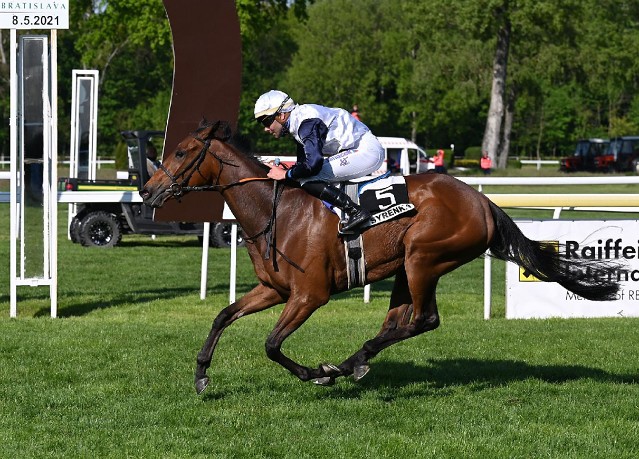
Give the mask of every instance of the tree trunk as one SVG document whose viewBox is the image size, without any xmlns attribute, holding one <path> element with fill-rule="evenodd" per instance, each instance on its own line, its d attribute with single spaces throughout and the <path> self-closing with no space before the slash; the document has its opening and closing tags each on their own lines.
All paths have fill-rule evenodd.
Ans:
<svg viewBox="0 0 639 459">
<path fill-rule="evenodd" d="M 502 137 L 499 147 L 497 165 L 498 168 L 506 168 L 509 154 L 510 141 L 512 129 L 516 96 L 515 91 L 511 89 L 508 91 L 507 102 L 504 117 Z"/>
<path fill-rule="evenodd" d="M 412 121 L 411 122 L 411 141 L 416 143 L 417 139 L 417 130 L 416 113 L 414 110 L 411 114 Z"/>
<path fill-rule="evenodd" d="M 505 18 L 502 26 L 499 30 L 497 36 L 497 42 L 493 67 L 493 75 L 490 105 L 482 145 L 482 150 L 487 152 L 492 161 L 500 167 L 504 167 L 496 161 L 499 144 L 501 128 L 504 114 L 504 100 L 507 72 L 507 65 L 509 50 L 511 30 L 511 25 L 509 19 Z"/>
<path fill-rule="evenodd" d="M 0 63 L 2 64 L 6 64 L 7 62 L 6 55 L 4 50 L 3 39 L 2 30 L 0 30 Z"/>
</svg>

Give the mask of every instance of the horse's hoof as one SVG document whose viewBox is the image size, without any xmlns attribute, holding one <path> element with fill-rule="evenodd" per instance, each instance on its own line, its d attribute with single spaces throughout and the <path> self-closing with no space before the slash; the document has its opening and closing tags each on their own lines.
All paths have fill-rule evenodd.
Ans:
<svg viewBox="0 0 639 459">
<path fill-rule="evenodd" d="M 327 375 L 334 376 L 341 374 L 341 370 L 336 366 L 332 364 L 328 363 L 324 363 L 320 365 L 320 369 Z"/>
<path fill-rule="evenodd" d="M 203 378 L 196 380 L 195 384 L 196 388 L 196 391 L 198 395 L 202 394 L 202 393 L 207 387 L 209 383 L 209 378 L 205 376 Z"/>
<path fill-rule="evenodd" d="M 335 384 L 335 379 L 334 377 L 326 376 L 327 377 L 317 378 L 312 381 L 317 385 L 324 386 L 331 386 Z"/>
<path fill-rule="evenodd" d="M 362 379 L 370 370 L 370 366 L 368 365 L 361 365 L 354 368 L 353 377 L 356 382 Z"/>
</svg>

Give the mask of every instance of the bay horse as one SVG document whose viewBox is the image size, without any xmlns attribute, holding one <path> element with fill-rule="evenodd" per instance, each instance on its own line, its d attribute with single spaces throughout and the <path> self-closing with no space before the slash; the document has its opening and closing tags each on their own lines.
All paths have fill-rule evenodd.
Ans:
<svg viewBox="0 0 639 459">
<path fill-rule="evenodd" d="M 405 176 L 409 198 L 416 212 L 365 230 L 363 234 L 365 253 L 365 283 L 373 283 L 395 275 L 388 312 L 379 332 L 339 365 L 321 364 L 316 368 L 306 367 L 292 360 L 281 351 L 283 341 L 294 332 L 320 307 L 328 302 L 332 294 L 348 290 L 347 267 L 342 239 L 337 232 L 339 218 L 320 201 L 299 188 L 266 178 L 268 168 L 251 155 L 241 152 L 229 143 L 230 130 L 224 122 L 208 123 L 204 119 L 196 130 L 165 155 L 161 167 L 150 179 L 140 193 L 146 205 L 158 208 L 169 199 L 179 199 L 184 193 L 202 190 L 215 190 L 220 192 L 246 234 L 247 247 L 259 282 L 251 291 L 219 313 L 197 358 L 195 383 L 197 394 L 202 393 L 210 381 L 207 373 L 215 348 L 224 330 L 239 318 L 285 302 L 285 306 L 265 345 L 267 356 L 303 381 L 314 380 L 317 384 L 331 385 L 337 377 L 352 375 L 358 381 L 369 371 L 369 361 L 384 349 L 398 342 L 437 328 L 440 322 L 436 299 L 436 289 L 439 278 L 490 250 L 490 256 L 516 263 L 541 280 L 558 283 L 570 291 L 590 300 L 609 300 L 614 298 L 619 286 L 617 282 L 599 277 L 579 278 L 569 275 L 571 265 L 578 265 L 583 273 L 586 264 L 601 270 L 601 262 L 597 260 L 568 260 L 546 244 L 528 239 L 506 213 L 475 189 L 448 175 L 430 173 Z"/>
</svg>

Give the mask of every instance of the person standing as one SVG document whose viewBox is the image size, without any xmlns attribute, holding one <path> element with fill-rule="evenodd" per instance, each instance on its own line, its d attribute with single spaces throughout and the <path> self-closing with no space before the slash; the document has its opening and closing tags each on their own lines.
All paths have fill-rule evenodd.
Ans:
<svg viewBox="0 0 639 459">
<path fill-rule="evenodd" d="M 446 173 L 446 170 L 444 164 L 444 158 L 445 154 L 443 149 L 438 149 L 433 161 L 435 166 L 435 172 L 438 173 Z"/>
<path fill-rule="evenodd" d="M 352 108 L 351 115 L 352 116 L 359 121 L 361 121 L 361 118 L 359 114 L 359 109 L 357 104 L 354 104 Z"/>
<path fill-rule="evenodd" d="M 480 160 L 480 167 L 483 172 L 485 175 L 489 175 L 491 173 L 492 165 L 492 161 L 487 152 L 483 150 L 482 155 L 482 156 Z"/>
<path fill-rule="evenodd" d="M 366 176 L 379 169 L 384 159 L 384 149 L 368 127 L 341 108 L 332 108 L 314 104 L 296 104 L 291 97 L 282 91 L 272 90 L 259 97 L 255 104 L 254 113 L 255 119 L 264 126 L 264 131 L 279 139 L 289 133 L 302 148 L 298 149 L 297 161 L 288 171 L 279 165 L 270 165 L 269 177 L 275 180 L 291 180 L 298 181 L 306 192 L 342 210 L 347 218 L 342 223 L 341 232 L 348 232 L 372 217 L 369 212 L 353 202 L 345 193 L 330 184 Z"/>
</svg>

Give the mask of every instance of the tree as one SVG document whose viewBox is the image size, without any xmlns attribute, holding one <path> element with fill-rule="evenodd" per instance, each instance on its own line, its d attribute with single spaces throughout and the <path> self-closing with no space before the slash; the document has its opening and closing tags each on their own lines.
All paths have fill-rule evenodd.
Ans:
<svg viewBox="0 0 639 459">
<path fill-rule="evenodd" d="M 490 105 L 486 121 L 486 126 L 482 143 L 482 151 L 487 152 L 494 164 L 499 168 L 505 168 L 508 153 L 507 149 L 502 149 L 501 156 L 497 158 L 500 144 L 502 131 L 501 130 L 504 118 L 506 102 L 505 100 L 508 60 L 511 38 L 511 25 L 507 10 L 508 6 L 507 1 L 503 6 L 498 8 L 495 13 L 498 24 L 497 36 L 493 66 L 493 72 L 492 87 L 490 97 Z"/>
</svg>

